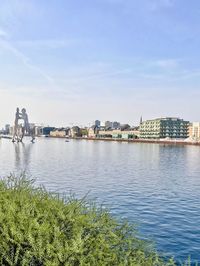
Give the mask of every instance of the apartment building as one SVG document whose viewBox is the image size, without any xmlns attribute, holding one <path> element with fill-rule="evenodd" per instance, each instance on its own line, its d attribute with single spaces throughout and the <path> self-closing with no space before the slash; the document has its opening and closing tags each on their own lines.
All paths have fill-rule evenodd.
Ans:
<svg viewBox="0 0 200 266">
<path fill-rule="evenodd" d="M 189 137 L 192 139 L 196 140 L 200 140 L 200 122 L 194 122 L 190 124 L 189 129 Z"/>
<path fill-rule="evenodd" d="M 148 120 L 141 123 L 139 128 L 140 134 L 140 138 L 145 139 L 161 139 L 165 138 L 176 139 L 184 139 L 188 137 L 189 135 L 189 122 L 179 118 L 167 117 L 165 118 L 159 118 L 151 120 Z"/>
</svg>

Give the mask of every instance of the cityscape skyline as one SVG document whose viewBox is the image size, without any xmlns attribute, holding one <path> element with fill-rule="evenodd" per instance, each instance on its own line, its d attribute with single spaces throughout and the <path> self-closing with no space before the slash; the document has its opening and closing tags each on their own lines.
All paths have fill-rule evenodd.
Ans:
<svg viewBox="0 0 200 266">
<path fill-rule="evenodd" d="M 148 121 L 152 121 L 158 119 L 163 119 L 167 118 L 174 119 L 183 119 L 179 116 L 175 117 L 176 116 L 172 116 L 152 117 L 148 119 L 144 119 L 143 115 L 142 117 L 141 115 L 140 117 L 136 123 L 132 123 L 131 121 L 127 121 L 119 122 L 121 121 L 114 119 L 116 120 L 110 121 L 112 120 L 103 120 L 95 119 L 92 121 L 87 121 L 87 123 L 85 124 L 78 122 L 77 123 L 73 122 L 66 124 L 62 123 L 58 125 L 59 124 L 50 124 L 46 122 L 40 122 L 38 123 L 34 121 L 31 121 L 30 124 L 38 126 L 46 127 L 63 128 L 77 126 L 81 128 L 89 128 L 93 126 L 101 127 L 110 128 L 116 129 L 121 127 L 122 126 L 127 125 L 134 128 L 135 127 L 139 127 L 143 122 Z M 0 129 L 4 129 L 8 126 L 12 126 L 11 127 L 15 124 L 7 122 L 1 126 L 0 127 Z M 188 122 L 193 123 L 200 123 L 199 121 L 195 121 L 187 120 Z M 23 124 L 23 121 L 21 121 L 20 124 Z"/>
<path fill-rule="evenodd" d="M 36 136 L 41 137 L 39 136 L 62 138 L 79 138 L 95 140 L 101 140 L 105 139 L 114 140 L 140 140 L 147 139 L 151 141 L 155 139 L 158 141 L 176 141 L 177 139 L 180 141 L 186 140 L 187 144 L 191 144 L 199 145 L 200 135 L 200 122 L 193 122 L 184 120 L 184 119 L 172 117 L 158 118 L 143 121 L 142 116 L 138 126 L 132 126 L 128 124 L 122 124 L 116 121 L 107 121 L 103 122 L 96 119 L 89 127 L 85 126 L 80 127 L 76 125 L 58 128 L 53 126 L 38 125 L 29 123 L 27 124 L 19 123 L 20 117 L 19 119 L 17 115 L 17 122 L 18 131 L 16 131 L 16 123 L 14 126 L 6 125 L 0 132 L 3 138 L 12 138 L 13 143 L 14 141 L 21 142 L 24 136 L 24 130 L 27 125 L 28 131 L 26 132 L 26 136 L 31 136 L 33 142 Z M 27 123 L 29 117 L 25 118 Z"/>
<path fill-rule="evenodd" d="M 117 0 L 90 0 L 74 2 L 61 0 L 59 4 L 55 1 L 20 0 L 2 1 L 0 6 L 0 127 L 13 122 L 13 117 L 16 107 L 21 106 L 26 108 L 30 116 L 30 122 L 53 124 L 55 126 L 72 124 L 86 124 L 97 117 L 101 120 L 118 120 L 126 123 L 137 124 L 141 114 L 146 119 L 169 116 L 182 117 L 190 121 L 200 121 L 199 99 L 200 95 L 200 74 L 199 55 L 198 51 L 200 42 L 199 25 L 200 19 L 199 15 L 200 5 L 199 1 L 195 0 L 191 3 L 178 0 L 127 1 Z"/>
</svg>

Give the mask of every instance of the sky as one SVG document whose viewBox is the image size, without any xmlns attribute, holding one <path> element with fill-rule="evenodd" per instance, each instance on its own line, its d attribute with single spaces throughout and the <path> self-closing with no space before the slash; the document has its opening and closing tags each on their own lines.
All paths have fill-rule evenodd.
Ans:
<svg viewBox="0 0 200 266">
<path fill-rule="evenodd" d="M 16 107 L 26 107 L 30 122 L 40 124 L 58 126 L 83 125 L 89 126 L 94 120 L 115 120 L 132 125 L 137 125 L 142 115 L 144 120 L 158 117 L 177 116 L 192 121 L 200 121 L 200 52 L 200 0 L 192 0 L 80 0 L 0 0 L 0 128 L 7 123 L 13 124 Z"/>
</svg>

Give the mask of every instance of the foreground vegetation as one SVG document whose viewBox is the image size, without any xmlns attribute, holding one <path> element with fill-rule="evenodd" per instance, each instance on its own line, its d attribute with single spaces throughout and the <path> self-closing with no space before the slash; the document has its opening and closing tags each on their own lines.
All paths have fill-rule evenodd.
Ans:
<svg viewBox="0 0 200 266">
<path fill-rule="evenodd" d="M 134 228 L 124 223 L 122 224 L 113 219 L 107 211 L 97 208 L 91 204 L 87 204 L 85 200 L 67 199 L 61 198 L 57 195 L 48 193 L 42 188 L 35 188 L 32 181 L 27 180 L 23 175 L 17 178 L 13 176 L 8 177 L 0 181 L 0 265 L 47 265 L 51 266 L 63 265 L 76 266 L 81 265 L 96 266 L 100 265 L 105 266 L 143 265 L 145 266 L 156 265 L 175 265 L 174 261 L 165 262 L 153 251 L 147 243 L 137 238 Z"/>
</svg>

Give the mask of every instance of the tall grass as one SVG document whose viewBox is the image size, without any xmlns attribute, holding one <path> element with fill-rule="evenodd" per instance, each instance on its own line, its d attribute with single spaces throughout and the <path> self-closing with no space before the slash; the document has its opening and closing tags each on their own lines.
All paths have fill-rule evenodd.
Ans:
<svg viewBox="0 0 200 266">
<path fill-rule="evenodd" d="M 151 248 L 147 242 L 138 239 L 135 229 L 126 223 L 121 223 L 117 221 L 106 211 L 96 207 L 92 204 L 72 198 L 65 200 L 45 191 L 43 188 L 35 188 L 32 181 L 28 180 L 24 175 L 17 177 L 12 175 L 0 181 L 0 265 L 47 265 L 52 266 L 63 265 L 76 266 L 80 265 L 95 266 L 105 266 L 144 265 L 142 266 L 176 265 L 173 261 L 164 262 Z"/>
</svg>

